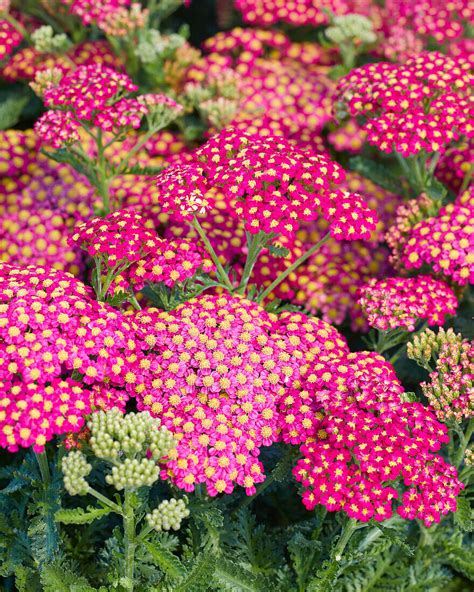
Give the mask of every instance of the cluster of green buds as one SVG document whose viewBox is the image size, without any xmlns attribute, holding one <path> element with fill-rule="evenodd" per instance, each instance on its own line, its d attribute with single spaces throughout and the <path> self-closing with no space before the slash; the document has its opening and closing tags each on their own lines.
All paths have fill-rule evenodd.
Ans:
<svg viewBox="0 0 474 592">
<path fill-rule="evenodd" d="M 113 462 L 121 462 L 125 459 L 150 458 L 157 462 L 167 455 L 175 446 L 174 436 L 161 423 L 159 419 L 151 416 L 148 412 L 132 413 L 123 414 L 120 410 L 115 408 L 106 412 L 102 411 L 93 414 L 87 425 L 92 433 L 89 443 L 93 453 L 96 457 Z"/>
<path fill-rule="evenodd" d="M 235 117 L 238 107 L 238 101 L 227 99 L 223 97 L 219 97 L 216 99 L 210 99 L 200 104 L 199 109 L 212 127 L 216 130 L 221 130 L 228 126 Z"/>
<path fill-rule="evenodd" d="M 153 417 L 147 412 L 124 414 L 115 408 L 106 412 L 100 411 L 92 415 L 88 425 L 91 435 L 89 441 L 90 450 L 95 457 L 113 465 L 110 472 L 106 477 L 106 482 L 112 485 L 119 491 L 125 489 L 131 490 L 153 485 L 159 478 L 160 471 L 158 463 L 163 461 L 176 444 L 174 437 L 165 427 L 161 426 L 159 419 Z M 83 452 L 74 449 L 62 460 L 62 468 L 66 490 L 72 495 L 84 495 L 91 491 L 85 478 L 90 472 L 92 468 Z"/>
<path fill-rule="evenodd" d="M 350 40 L 357 42 L 369 44 L 376 41 L 376 35 L 373 29 L 373 23 L 365 16 L 357 14 L 345 14 L 347 15 L 336 16 L 332 19 L 331 26 L 326 29 L 325 34 L 329 40 L 338 45 Z"/>
<path fill-rule="evenodd" d="M 441 349 L 446 344 L 461 344 L 463 340 L 462 335 L 455 333 L 451 328 L 444 330 L 441 326 L 437 333 L 429 329 L 424 330 L 423 332 L 413 337 L 412 341 L 407 344 L 407 357 L 417 362 L 418 365 L 428 370 L 432 371 L 431 361 L 436 360 Z"/>
<path fill-rule="evenodd" d="M 51 26 L 48 25 L 44 25 L 35 30 L 32 34 L 31 38 L 34 48 L 41 53 L 46 53 L 61 54 L 66 52 L 71 46 L 71 43 L 66 34 L 56 34 Z"/>
<path fill-rule="evenodd" d="M 474 447 L 470 447 L 465 450 L 464 457 L 464 461 L 466 465 L 471 467 L 474 466 Z"/>
<path fill-rule="evenodd" d="M 241 95 L 240 76 L 233 71 L 229 69 L 219 73 L 219 76 L 209 75 L 203 83 L 189 83 L 185 86 L 184 99 L 188 110 L 196 109 L 209 124 L 216 130 L 220 130 L 229 125 L 234 118 L 239 106 Z"/>
<path fill-rule="evenodd" d="M 143 486 L 151 486 L 159 479 L 159 468 L 153 460 L 144 458 L 140 459 L 133 459 L 125 458 L 122 462 L 112 467 L 111 473 L 106 476 L 106 482 L 114 486 L 119 491 L 125 489 L 136 489 Z"/>
<path fill-rule="evenodd" d="M 43 98 L 45 91 L 50 88 L 58 85 L 63 75 L 63 73 L 59 68 L 54 67 L 41 70 L 36 72 L 34 81 L 30 82 L 30 86 L 35 93 L 38 97 Z"/>
<path fill-rule="evenodd" d="M 61 468 L 63 473 L 64 485 L 65 489 L 71 496 L 78 495 L 86 495 L 89 490 L 89 484 L 85 478 L 90 474 L 92 467 L 87 461 L 85 456 L 80 450 L 72 450 L 69 454 L 62 459 Z"/>
<path fill-rule="evenodd" d="M 179 530 L 182 521 L 189 516 L 190 512 L 186 505 L 187 499 L 173 499 L 162 501 L 156 509 L 146 515 L 146 520 L 150 528 L 159 531 Z"/>
<path fill-rule="evenodd" d="M 185 43 L 185 39 L 180 35 L 176 34 L 172 34 L 164 36 L 156 29 L 149 29 L 143 34 L 142 38 L 136 47 L 135 54 L 143 64 L 152 64 L 159 60 L 168 58 L 179 48 Z"/>
<path fill-rule="evenodd" d="M 370 19 L 362 15 L 356 14 L 349 14 L 337 16 L 330 14 L 330 25 L 325 31 L 321 42 L 338 46 L 345 70 L 337 71 L 339 75 L 344 74 L 354 66 L 357 55 L 365 51 L 366 47 L 376 41 L 377 37 Z"/>
</svg>

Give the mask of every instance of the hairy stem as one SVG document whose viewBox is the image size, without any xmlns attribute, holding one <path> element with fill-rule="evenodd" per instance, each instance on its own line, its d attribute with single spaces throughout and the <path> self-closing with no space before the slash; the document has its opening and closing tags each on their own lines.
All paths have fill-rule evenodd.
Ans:
<svg viewBox="0 0 474 592">
<path fill-rule="evenodd" d="M 120 515 L 124 515 L 123 514 L 122 508 L 117 504 L 93 488 L 94 487 L 89 486 L 87 492 L 94 497 L 100 501 L 105 505 L 111 509 L 116 513 Z"/>
<path fill-rule="evenodd" d="M 137 545 L 136 534 L 136 526 L 133 505 L 131 501 L 131 493 L 126 488 L 124 499 L 124 516 L 123 520 L 124 528 L 125 564 L 125 586 L 128 592 L 133 592 L 134 588 L 135 555 Z"/>
<path fill-rule="evenodd" d="M 347 545 L 352 535 L 358 527 L 358 523 L 356 519 L 350 517 L 345 524 L 342 531 L 339 539 L 334 550 L 334 557 L 336 561 L 340 561 Z"/>
<path fill-rule="evenodd" d="M 46 451 L 41 453 L 35 453 L 36 458 L 38 463 L 41 475 L 44 485 L 46 485 L 50 482 L 51 478 L 48 460 L 47 458 Z"/>
<path fill-rule="evenodd" d="M 464 456 L 465 451 L 469 444 L 474 431 L 474 420 L 470 419 L 467 427 L 464 433 L 462 438 L 460 439 L 459 448 L 455 456 L 454 463 L 456 467 L 459 467 L 462 463 Z"/>
<path fill-rule="evenodd" d="M 254 267 L 263 248 L 263 245 L 268 238 L 266 234 L 259 233 L 256 235 L 251 235 L 250 233 L 246 233 L 247 237 L 248 250 L 247 257 L 239 286 L 236 291 L 237 294 L 244 294 Z"/>
<path fill-rule="evenodd" d="M 213 262 L 216 266 L 219 278 L 226 288 L 231 292 L 233 291 L 233 287 L 230 281 L 228 276 L 223 267 L 208 238 L 204 230 L 196 217 L 194 217 L 191 223 L 192 227 L 195 229 L 202 240 Z"/>
<path fill-rule="evenodd" d="M 330 237 L 329 231 L 321 240 L 310 248 L 307 252 L 297 259 L 294 263 L 278 276 L 266 290 L 260 294 L 256 301 L 259 303 L 262 303 L 266 297 L 272 293 L 274 289 L 302 264 L 324 244 Z"/>
</svg>

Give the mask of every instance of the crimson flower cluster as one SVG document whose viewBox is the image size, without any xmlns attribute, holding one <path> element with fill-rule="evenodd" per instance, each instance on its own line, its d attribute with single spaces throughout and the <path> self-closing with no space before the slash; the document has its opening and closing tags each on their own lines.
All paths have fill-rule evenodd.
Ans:
<svg viewBox="0 0 474 592">
<path fill-rule="evenodd" d="M 198 483 L 205 483 L 209 494 L 231 493 L 236 483 L 243 486 L 249 495 L 255 493 L 255 485 L 264 480 L 263 466 L 259 460 L 260 448 L 276 441 L 277 431 L 275 398 L 294 369 L 294 364 L 281 341 L 270 336 L 273 324 L 269 315 L 259 306 L 241 298 L 224 296 L 203 296 L 189 301 L 170 313 L 154 313 L 150 310 L 137 313 L 134 318 L 138 326 L 138 334 L 151 348 L 150 354 L 144 361 L 148 370 L 142 382 L 137 381 L 134 390 L 137 397 L 139 409 L 147 409 L 154 415 L 159 416 L 165 426 L 173 432 L 178 440 L 176 457 L 171 459 L 163 473 L 163 478 L 169 478 L 179 487 L 192 492 Z"/>
<path fill-rule="evenodd" d="M 93 300 L 92 291 L 69 274 L 39 267 L 16 267 L 1 263 L 0 271 L 0 387 L 3 394 L 0 404 L 0 446 L 12 451 L 31 446 L 37 451 L 42 451 L 46 443 L 56 435 L 79 431 L 84 424 L 84 418 L 95 405 L 94 390 L 105 382 L 108 386 L 108 396 L 101 392 L 100 404 L 112 406 L 128 397 L 121 387 L 127 383 L 132 375 L 131 369 L 136 359 L 137 345 L 132 336 L 131 327 L 117 311 Z"/>
<path fill-rule="evenodd" d="M 410 269 L 418 269 L 424 264 L 430 266 L 436 273 L 457 284 L 462 285 L 474 283 L 474 253 L 472 247 L 472 240 L 474 229 L 474 205 L 471 201 L 463 205 L 459 203 L 449 204 L 440 210 L 436 216 L 430 217 L 415 224 L 406 237 L 404 244 L 398 246 L 398 250 L 401 250 L 400 263 Z"/>
<path fill-rule="evenodd" d="M 426 276 L 407 277 L 396 277 L 385 279 L 373 279 L 360 289 L 359 303 L 368 319 L 369 324 L 379 330 L 384 331 L 401 327 L 409 331 L 414 331 L 417 320 L 426 319 L 429 325 L 440 326 L 444 324 L 446 315 L 454 315 L 458 304 L 457 299 L 452 289 L 442 281 Z"/>
<path fill-rule="evenodd" d="M 70 13 L 80 18 L 84 25 L 99 24 L 103 21 L 106 21 L 109 14 L 112 13 L 118 9 L 128 7 L 130 4 L 130 0 L 101 0 L 101 2 L 97 2 L 94 0 L 61 0 L 62 4 L 68 7 Z"/>
<path fill-rule="evenodd" d="M 342 0 L 324 0 L 324 2 L 316 2 L 313 0 L 295 0 L 289 3 L 284 0 L 236 0 L 235 4 L 237 9 L 242 12 L 243 19 L 250 24 L 258 24 L 264 26 L 272 25 L 280 21 L 288 23 L 297 26 L 309 25 L 310 26 L 319 26 L 328 22 L 328 15 L 325 9 L 337 14 L 342 14 L 348 11 L 349 2 Z"/>
<path fill-rule="evenodd" d="M 206 272 L 212 270 L 212 263 L 202 255 L 194 243 L 183 240 L 170 241 L 159 238 L 155 231 L 146 227 L 144 218 L 134 210 L 119 210 L 103 218 L 97 217 L 86 221 L 79 225 L 70 242 L 83 248 L 92 257 L 101 262 L 100 269 L 103 277 L 113 272 L 114 276 L 118 277 L 120 286 L 127 288 L 132 285 L 136 291 L 142 289 L 145 283 L 157 283 L 161 282 L 170 287 L 191 277 L 200 269 Z"/>
<path fill-rule="evenodd" d="M 23 37 L 8 21 L 0 19 L 0 61 L 2 61 L 13 52 L 13 50 L 23 41 Z"/>
<path fill-rule="evenodd" d="M 449 144 L 464 135 L 472 138 L 472 106 L 470 95 L 473 82 L 469 63 L 461 59 L 452 58 L 436 52 L 425 52 L 410 58 L 404 64 L 376 63 L 357 68 L 341 79 L 336 90 L 336 100 L 343 104 L 352 116 L 362 115 L 368 119 L 364 125 L 369 143 L 388 153 L 396 151 L 404 156 L 417 154 L 423 150 L 427 152 L 444 152 Z"/>
<path fill-rule="evenodd" d="M 294 475 L 304 488 L 303 502 L 307 509 L 312 509 L 318 504 L 322 504 L 330 511 L 343 511 L 349 516 L 363 522 L 373 519 L 383 521 L 392 515 L 395 501 L 401 497 L 397 510 L 402 517 L 422 520 L 428 526 L 456 508 L 456 497 L 463 487 L 457 476 L 456 470 L 439 456 L 431 453 L 448 440 L 447 430 L 421 403 L 402 403 L 400 399 L 403 389 L 392 368 L 380 355 L 360 351 L 335 360 L 326 359 L 324 364 L 315 364 L 307 378 L 311 378 L 311 394 L 309 404 L 318 419 L 312 433 L 301 447 L 302 458 L 294 468 Z"/>
<path fill-rule="evenodd" d="M 321 212 L 329 223 L 332 235 L 337 238 L 351 240 L 363 237 L 368 238 L 376 223 L 376 213 L 370 210 L 361 197 L 338 188 L 344 180 L 344 170 L 325 156 L 299 150 L 280 137 L 263 138 L 230 129 L 222 132 L 214 137 L 196 151 L 198 162 L 170 167 L 163 175 L 158 177 L 158 186 L 164 208 L 191 219 L 193 213 L 206 208 L 208 190 L 213 187 L 221 188 L 236 216 L 244 220 L 246 230 L 254 235 L 260 232 L 281 234 L 292 239 L 302 220 L 315 220 Z"/>
</svg>

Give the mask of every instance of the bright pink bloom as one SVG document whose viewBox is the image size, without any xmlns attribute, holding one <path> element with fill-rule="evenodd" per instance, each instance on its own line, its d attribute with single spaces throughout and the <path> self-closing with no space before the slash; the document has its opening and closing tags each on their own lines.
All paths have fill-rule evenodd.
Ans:
<svg viewBox="0 0 474 592">
<path fill-rule="evenodd" d="M 62 148 L 69 144 L 79 141 L 80 138 L 78 132 L 81 126 L 76 120 L 72 112 L 62 111 L 48 111 L 39 118 L 35 124 L 34 129 L 43 142 L 48 144 L 57 149 Z"/>
<path fill-rule="evenodd" d="M 426 319 L 430 326 L 440 326 L 444 324 L 446 315 L 455 315 L 458 304 L 455 294 L 451 288 L 443 282 L 435 279 L 430 276 L 417 276 L 408 278 L 398 277 L 379 280 L 374 279 L 359 289 L 360 297 L 358 301 L 368 319 L 369 324 L 381 331 L 385 331 L 401 327 L 409 331 L 414 331 L 417 321 Z"/>
</svg>

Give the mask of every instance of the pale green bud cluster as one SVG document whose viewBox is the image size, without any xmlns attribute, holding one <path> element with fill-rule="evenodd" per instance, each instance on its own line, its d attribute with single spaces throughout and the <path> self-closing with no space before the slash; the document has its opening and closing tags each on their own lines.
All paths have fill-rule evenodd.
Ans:
<svg viewBox="0 0 474 592">
<path fill-rule="evenodd" d="M 186 505 L 186 501 L 182 499 L 178 500 L 173 498 L 172 499 L 161 502 L 158 507 L 150 513 L 146 515 L 146 519 L 150 527 L 158 531 L 180 530 L 182 520 L 183 520 L 189 516 L 190 512 Z"/>
<path fill-rule="evenodd" d="M 373 29 L 373 23 L 365 16 L 357 14 L 345 14 L 347 15 L 335 16 L 332 21 L 331 26 L 326 29 L 325 34 L 328 39 L 337 45 L 352 40 L 364 43 L 372 43 L 376 41 L 376 35 Z"/>
<path fill-rule="evenodd" d="M 131 459 L 127 458 L 122 462 L 114 466 L 110 474 L 106 476 L 106 482 L 114 486 L 119 491 L 125 489 L 137 489 L 143 486 L 152 486 L 158 480 L 160 471 L 155 461 L 146 458 L 138 459 Z"/>
<path fill-rule="evenodd" d="M 233 100 L 229 100 L 223 97 L 220 97 L 216 99 L 206 101 L 200 105 L 200 109 L 211 125 L 218 130 L 225 128 L 234 118 L 238 108 L 238 102 Z"/>
<path fill-rule="evenodd" d="M 413 337 L 412 341 L 407 344 L 407 354 L 408 358 L 415 360 L 418 364 L 424 368 L 429 369 L 431 360 L 436 359 L 443 345 L 449 343 L 453 344 L 457 343 L 461 344 L 463 339 L 461 334 L 457 334 L 450 328 L 446 331 L 440 327 L 438 333 L 428 329 Z"/>
<path fill-rule="evenodd" d="M 206 101 L 212 98 L 213 94 L 212 90 L 208 87 L 203 86 L 195 83 L 191 83 L 186 86 L 185 91 L 186 97 L 191 103 L 192 105 L 197 106 Z"/>
<path fill-rule="evenodd" d="M 55 35 L 52 27 L 48 25 L 44 25 L 33 32 L 31 36 L 34 48 L 41 53 L 64 53 L 71 45 L 67 35 L 63 34 L 59 34 Z"/>
<path fill-rule="evenodd" d="M 466 466 L 474 466 L 474 447 L 470 447 L 465 450 L 465 453 L 464 458 Z"/>
<path fill-rule="evenodd" d="M 78 450 L 74 450 L 62 459 L 61 466 L 63 474 L 64 486 L 67 492 L 71 495 L 86 495 L 89 489 L 89 485 L 85 478 L 90 474 L 92 467 L 87 461 L 86 458 L 82 452 Z"/>
<path fill-rule="evenodd" d="M 154 461 L 158 461 L 169 453 L 176 445 L 173 435 L 166 428 L 161 426 L 159 419 L 152 417 L 148 412 L 124 414 L 115 408 L 106 412 L 101 411 L 92 415 L 88 425 L 91 432 L 90 445 L 95 456 L 99 458 L 110 460 L 118 460 L 124 457 L 133 458 L 137 455 L 145 457 L 149 450 Z"/>
<path fill-rule="evenodd" d="M 38 71 L 35 75 L 34 81 L 30 82 L 30 86 L 35 93 L 41 98 L 44 96 L 45 91 L 57 85 L 60 81 L 63 75 L 62 71 L 58 68 L 53 67 L 44 70 Z"/>
<path fill-rule="evenodd" d="M 136 48 L 135 53 L 140 59 L 143 64 L 151 64 L 163 56 L 164 53 L 171 54 L 185 43 L 184 39 L 181 35 L 175 34 L 164 36 L 162 36 L 158 30 L 152 29 L 146 32 L 146 37 L 139 42 Z"/>
</svg>

